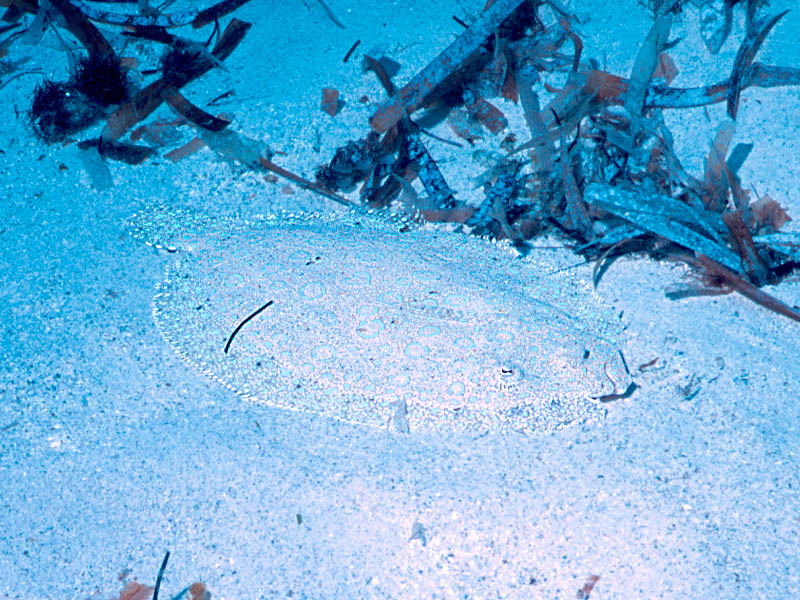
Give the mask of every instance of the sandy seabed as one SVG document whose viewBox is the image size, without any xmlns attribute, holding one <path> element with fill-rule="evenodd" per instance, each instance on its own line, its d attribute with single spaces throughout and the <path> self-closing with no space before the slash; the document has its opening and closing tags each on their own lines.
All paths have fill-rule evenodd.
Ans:
<svg viewBox="0 0 800 600">
<path fill-rule="evenodd" d="M 95 191 L 73 145 L 47 147 L 33 137 L 24 116 L 38 78 L 26 75 L 0 89 L 7 117 L 0 131 L 0 171 L 5 192 L 0 206 L 0 503 L 0 599 L 111 598 L 132 578 L 151 585 L 166 549 L 172 552 L 161 590 L 166 598 L 202 579 L 216 598 L 574 598 L 590 577 L 599 576 L 590 598 L 777 598 L 800 588 L 800 401 L 797 325 L 736 296 L 668 301 L 664 289 L 686 275 L 683 268 L 636 257 L 617 261 L 596 291 L 619 320 L 624 353 L 640 387 L 630 399 L 609 404 L 606 419 L 536 436 L 512 433 L 480 435 L 403 434 L 247 401 L 186 365 L 161 337 L 151 316 L 154 292 L 173 256 L 130 237 L 125 221 L 138 211 L 164 201 L 228 218 L 286 210 L 335 210 L 325 200 L 235 169 L 204 150 L 174 165 L 161 158 L 137 167 L 112 165 L 113 188 Z M 416 72 L 461 30 L 449 16 L 478 11 L 482 2 L 327 2 L 348 28 L 337 28 L 315 2 L 253 0 L 234 15 L 256 25 L 225 65 L 185 88 L 198 103 L 234 89 L 221 109 L 234 115 L 236 129 L 282 153 L 282 165 L 309 176 L 342 142 L 365 134 L 370 108 L 356 99 L 382 97 L 378 82 L 341 57 L 358 37 L 364 49 L 381 48 L 403 65 L 398 81 Z M 743 182 L 778 200 L 792 216 L 800 215 L 800 153 L 796 147 L 800 108 L 797 88 L 748 89 L 742 97 L 735 140 L 756 144 L 740 173 Z M 573 2 L 586 52 L 612 73 L 627 74 L 650 23 L 647 11 L 632 0 L 617 3 Z M 709 57 L 697 33 L 697 11 L 689 7 L 672 32 L 684 38 L 672 55 L 681 72 L 674 86 L 703 85 L 726 77 L 744 26 L 740 14 L 721 53 Z M 665 113 L 685 168 L 697 174 L 725 106 Z M 797 61 L 800 12 L 793 10 L 778 24 L 758 56 L 763 63 L 793 66 Z M 66 77 L 67 61 L 58 39 L 48 34 L 38 47 L 14 46 L 7 59 L 30 57 L 27 64 L 56 79 Z M 319 111 L 319 89 L 335 85 L 349 102 L 335 119 Z M 448 178 L 468 189 L 477 167 L 469 161 L 448 166 Z M 792 306 L 800 296 L 798 282 L 788 280 L 769 290 Z M 773 0 L 767 11 L 795 8 L 789 0 Z M 591 265 L 575 276 L 590 277 Z"/>
</svg>

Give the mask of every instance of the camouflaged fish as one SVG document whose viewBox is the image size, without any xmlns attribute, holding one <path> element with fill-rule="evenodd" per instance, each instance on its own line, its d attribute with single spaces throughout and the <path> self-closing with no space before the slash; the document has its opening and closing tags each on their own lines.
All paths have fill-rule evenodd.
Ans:
<svg viewBox="0 0 800 600">
<path fill-rule="evenodd" d="M 598 398 L 619 393 L 631 383 L 615 339 L 620 335 L 607 308 L 593 294 L 590 286 L 565 270 L 552 275 L 553 267 L 517 257 L 512 249 L 475 237 L 432 229 L 403 227 L 381 218 L 353 213 L 347 216 L 287 215 L 241 220 L 201 217 L 190 211 L 156 208 L 134 216 L 128 223 L 134 235 L 148 243 L 175 251 L 176 256 L 158 288 L 154 303 L 155 320 L 166 341 L 191 365 L 249 399 L 285 409 L 311 411 L 349 422 L 413 432 L 478 432 L 508 430 L 539 433 L 604 416 L 606 407 Z"/>
</svg>

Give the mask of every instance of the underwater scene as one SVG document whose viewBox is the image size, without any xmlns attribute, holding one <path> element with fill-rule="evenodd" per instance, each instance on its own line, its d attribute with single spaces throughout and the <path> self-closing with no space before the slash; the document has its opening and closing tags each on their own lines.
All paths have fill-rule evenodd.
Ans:
<svg viewBox="0 0 800 600">
<path fill-rule="evenodd" d="M 0 599 L 145 600 L 407 598 L 617 599 L 622 598 L 778 598 L 800 587 L 800 227 L 800 94 L 800 11 L 793 0 L 468 0 L 355 2 L 351 0 L 171 0 L 0 0 L 0 164 L 3 190 L 0 213 Z"/>
</svg>

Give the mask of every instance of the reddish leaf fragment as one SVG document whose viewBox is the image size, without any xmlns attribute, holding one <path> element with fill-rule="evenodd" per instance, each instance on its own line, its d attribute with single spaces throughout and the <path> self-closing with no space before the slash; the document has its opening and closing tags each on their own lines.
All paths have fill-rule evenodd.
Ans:
<svg viewBox="0 0 800 600">
<path fill-rule="evenodd" d="M 336 116 L 343 104 L 339 99 L 339 91 L 334 88 L 322 88 L 322 94 L 321 109 L 332 117 Z"/>
<path fill-rule="evenodd" d="M 183 145 L 165 154 L 164 157 L 173 162 L 177 162 L 185 158 L 207 146 L 207 145 L 203 139 L 196 137 Z"/>
<path fill-rule="evenodd" d="M 765 283 L 767 279 L 768 267 L 757 253 L 751 233 L 744 221 L 740 210 L 722 213 L 722 219 L 731 234 L 735 248 L 742 261 L 743 270 L 747 273 L 756 284 L 761 285 Z"/>
<path fill-rule="evenodd" d="M 363 66 L 365 70 L 371 70 L 375 73 L 379 80 L 379 81 L 389 95 L 393 95 L 395 92 L 395 87 L 391 79 L 391 76 L 387 67 L 385 58 L 377 59 L 369 55 L 365 55 L 363 59 Z"/>
<path fill-rule="evenodd" d="M 734 131 L 734 122 L 729 120 L 722 123 L 717 131 L 710 150 L 705 162 L 705 169 L 702 199 L 704 205 L 707 209 L 718 213 L 724 210 L 728 202 L 728 182 L 725 170 L 725 159 Z"/>
<path fill-rule="evenodd" d="M 663 79 L 669 84 L 679 73 L 678 69 L 670 55 L 665 52 L 661 52 L 658 57 L 658 64 L 653 74 L 653 78 Z"/>
<path fill-rule="evenodd" d="M 576 598 L 579 600 L 587 600 L 600 578 L 600 576 L 592 574 L 587 577 L 585 582 L 582 587 L 576 594 Z"/>
<path fill-rule="evenodd" d="M 210 131 L 219 132 L 226 128 L 230 123 L 230 121 L 216 117 L 199 108 L 187 99 L 176 89 L 171 86 L 163 90 L 162 97 L 172 109 L 189 121 L 197 126 Z"/>
<path fill-rule="evenodd" d="M 703 254 L 697 254 L 696 257 L 684 256 L 680 258 L 696 268 L 701 272 L 704 281 L 707 285 L 721 289 L 721 293 L 728 293 L 736 291 L 752 301 L 776 313 L 800 323 L 800 312 L 750 283 L 732 271 Z"/>
<path fill-rule="evenodd" d="M 656 367 L 657 364 L 660 357 L 656 357 L 651 360 L 645 363 L 639 365 L 638 368 L 639 372 L 644 372 L 652 368 Z"/>
<path fill-rule="evenodd" d="M 639 387 L 635 382 L 631 382 L 628 386 L 624 392 L 619 393 L 617 392 L 600 396 L 593 399 L 599 400 L 602 403 L 607 403 L 622 399 L 626 399 L 632 396 L 633 394 Z M 583 597 L 588 599 L 588 593 Z"/>
<path fill-rule="evenodd" d="M 662 172 L 662 162 L 664 155 L 662 146 L 654 145 L 651 149 L 646 166 L 646 172 L 650 175 L 655 177 Z"/>
<path fill-rule="evenodd" d="M 629 83 L 627 79 L 603 71 L 595 70 L 591 70 L 586 74 L 585 85 L 585 89 L 592 94 L 599 100 L 605 102 L 615 101 L 622 102 L 628 89 Z"/>
<path fill-rule="evenodd" d="M 188 593 L 189 591 L 190 600 L 209 600 L 212 596 L 208 590 L 205 584 L 201 582 L 194 582 L 189 588 Z"/>
<path fill-rule="evenodd" d="M 120 593 L 118 600 L 150 600 L 151 596 L 155 589 L 154 587 L 146 586 L 134 581 L 130 581 Z"/>
<path fill-rule="evenodd" d="M 465 106 L 472 117 L 481 123 L 494 134 L 497 134 L 507 127 L 508 123 L 503 113 L 490 102 L 466 89 L 463 95 Z"/>
<path fill-rule="evenodd" d="M 517 144 L 517 136 L 513 133 L 508 133 L 503 139 L 500 143 L 500 148 L 504 150 L 506 153 L 511 154 L 515 151 L 515 148 Z"/>
<path fill-rule="evenodd" d="M 703 181 L 703 203 L 706 208 L 714 212 L 722 212 L 728 206 L 728 197 L 729 183 L 727 174 L 728 170 L 725 159 L 733 133 L 733 121 L 727 121 L 721 125 L 717 132 L 705 162 L 705 169 Z"/>
<path fill-rule="evenodd" d="M 507 44 L 503 41 L 501 49 L 502 53 L 502 63 L 505 65 L 503 77 L 500 83 L 499 95 L 515 103 L 518 101 L 518 96 L 516 80 L 513 68 L 510 68 L 512 54 Z"/>
<path fill-rule="evenodd" d="M 516 78 L 513 70 L 509 70 L 507 74 L 501 90 L 501 96 L 506 99 L 511 101 L 516 104 L 519 100 L 519 93 Z"/>
<path fill-rule="evenodd" d="M 130 56 L 120 56 L 120 63 L 123 68 L 128 71 L 132 71 L 138 69 L 141 63 L 141 62 L 138 58 Z"/>
<path fill-rule="evenodd" d="M 785 210 L 773 199 L 767 195 L 761 196 L 761 198 L 750 204 L 751 215 L 754 222 L 750 225 L 759 233 L 770 233 L 778 230 L 787 222 L 792 220 Z"/>
</svg>

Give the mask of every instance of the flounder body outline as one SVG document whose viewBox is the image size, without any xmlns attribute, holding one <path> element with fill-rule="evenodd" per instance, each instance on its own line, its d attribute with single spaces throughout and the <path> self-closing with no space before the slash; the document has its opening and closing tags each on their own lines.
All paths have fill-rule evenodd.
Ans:
<svg viewBox="0 0 800 600">
<path fill-rule="evenodd" d="M 576 283 L 566 275 L 555 280 L 536 274 L 537 264 L 512 257 L 511 252 L 493 243 L 447 232 L 416 230 L 400 233 L 394 225 L 376 219 L 336 220 L 282 215 L 248 222 L 211 225 L 169 267 L 154 301 L 154 317 L 163 336 L 185 360 L 246 398 L 285 409 L 309 410 L 349 422 L 384 427 L 403 405 L 411 432 L 510 430 L 545 433 L 573 423 L 602 418 L 605 406 L 592 398 L 624 389 L 629 379 L 616 346 L 608 339 L 617 332 L 607 312 L 587 290 L 569 290 Z M 228 354 L 221 353 L 227 338 L 242 318 L 270 299 L 274 304 L 240 330 Z"/>
</svg>

